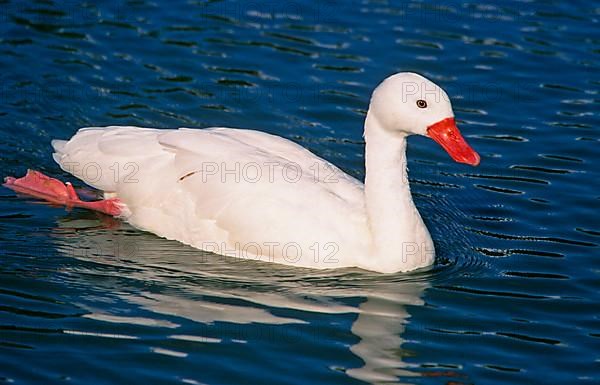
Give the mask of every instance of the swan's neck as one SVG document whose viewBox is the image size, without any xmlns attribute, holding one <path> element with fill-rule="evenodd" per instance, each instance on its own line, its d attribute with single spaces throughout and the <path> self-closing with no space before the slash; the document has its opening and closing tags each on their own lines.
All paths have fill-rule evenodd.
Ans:
<svg viewBox="0 0 600 385">
<path fill-rule="evenodd" d="M 411 196 L 407 173 L 406 148 L 406 135 L 401 133 L 391 133 L 383 129 L 374 116 L 368 113 L 365 123 L 366 161 L 365 200 L 371 234 L 372 262 L 392 271 L 405 271 L 431 264 L 434 257 L 433 243 Z"/>
</svg>

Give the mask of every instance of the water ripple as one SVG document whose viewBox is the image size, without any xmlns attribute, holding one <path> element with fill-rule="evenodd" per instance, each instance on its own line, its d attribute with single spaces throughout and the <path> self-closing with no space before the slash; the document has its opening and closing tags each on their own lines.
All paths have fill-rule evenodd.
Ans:
<svg viewBox="0 0 600 385">
<path fill-rule="evenodd" d="M 86 3 L 0 0 L 0 85 L 0 161 L 6 174 L 20 174 L 29 167 L 68 179 L 51 160 L 49 139 L 70 137 L 80 126 L 120 124 L 165 127 L 226 125 L 261 129 L 293 139 L 359 178 L 364 178 L 363 121 L 373 86 L 395 71 L 418 71 L 437 81 L 449 92 L 462 133 L 483 157 L 478 170 L 453 163 L 438 146 L 423 138 L 409 139 L 410 185 L 417 205 L 436 243 L 436 264 L 412 273 L 383 275 L 352 269 L 316 271 L 219 257 L 133 229 L 123 223 L 77 209 L 69 212 L 0 192 L 0 361 L 0 381 L 20 383 L 90 382 L 277 383 L 303 383 L 307 377 L 321 383 L 535 383 L 550 377 L 557 383 L 588 382 L 597 376 L 597 320 L 595 295 L 598 291 L 597 170 L 598 80 L 593 77 L 598 60 L 594 10 L 576 2 L 455 3 L 365 1 L 352 5 L 335 2 L 250 2 L 188 1 L 171 7 L 148 1 Z"/>
</svg>

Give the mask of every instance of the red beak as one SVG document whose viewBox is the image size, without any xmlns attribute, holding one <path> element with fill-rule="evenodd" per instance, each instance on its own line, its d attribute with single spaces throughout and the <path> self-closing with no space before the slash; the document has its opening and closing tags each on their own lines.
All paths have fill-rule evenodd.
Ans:
<svg viewBox="0 0 600 385">
<path fill-rule="evenodd" d="M 480 162 L 480 156 L 467 143 L 462 136 L 456 125 L 454 118 L 447 118 L 428 127 L 427 132 L 430 137 L 444 148 L 451 157 L 457 162 L 468 164 L 476 167 Z"/>
</svg>

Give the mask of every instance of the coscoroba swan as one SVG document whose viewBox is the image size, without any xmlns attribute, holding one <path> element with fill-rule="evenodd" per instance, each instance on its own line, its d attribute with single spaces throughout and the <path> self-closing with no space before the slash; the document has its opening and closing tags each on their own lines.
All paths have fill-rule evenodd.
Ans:
<svg viewBox="0 0 600 385">
<path fill-rule="evenodd" d="M 56 203 L 96 210 L 122 218 L 137 228 L 208 251 L 224 255 L 312 268 L 356 267 L 384 273 L 403 272 L 430 265 L 434 259 L 434 246 L 429 233 L 413 202 L 407 180 L 406 139 L 411 134 L 427 136 L 439 143 L 455 161 L 472 165 L 479 164 L 479 156 L 465 141 L 456 127 L 452 108 L 447 94 L 430 80 L 413 73 L 399 73 L 387 78 L 374 90 L 364 125 L 366 145 L 366 179 L 364 184 L 294 142 L 259 131 L 217 127 L 202 129 L 158 129 L 116 126 L 82 128 L 69 141 L 53 140 L 54 158 L 61 168 L 104 193 L 104 200 L 91 202 L 80 200 L 72 186 L 34 171 L 19 179 L 7 177 L 4 185 L 11 189 Z"/>
</svg>

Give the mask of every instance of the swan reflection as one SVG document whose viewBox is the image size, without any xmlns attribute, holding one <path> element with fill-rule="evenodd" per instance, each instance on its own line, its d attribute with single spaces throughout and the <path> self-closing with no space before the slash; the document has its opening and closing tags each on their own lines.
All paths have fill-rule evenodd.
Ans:
<svg viewBox="0 0 600 385">
<path fill-rule="evenodd" d="M 108 290 L 121 300 L 143 310 L 151 316 L 108 314 L 105 308 L 93 309 L 89 305 L 78 304 L 89 312 L 84 317 L 104 322 L 163 327 L 172 330 L 168 338 L 209 343 L 221 343 L 220 336 L 208 335 L 203 328 L 193 335 L 177 332 L 181 317 L 206 326 L 206 332 L 213 323 L 240 325 L 251 324 L 272 325 L 273 329 L 281 325 L 309 325 L 299 314 L 321 314 L 345 317 L 352 320 L 351 333 L 355 336 L 349 350 L 362 361 L 362 365 L 344 370 L 350 377 L 370 383 L 389 383 L 419 375 L 403 361 L 403 334 L 410 318 L 408 305 L 417 306 L 423 305 L 422 295 L 429 285 L 425 280 L 403 275 L 387 276 L 352 269 L 328 271 L 305 270 L 276 264 L 261 263 L 217 256 L 134 230 L 127 225 L 101 216 L 103 223 L 88 213 L 86 217 L 63 219 L 54 232 L 57 246 L 61 253 L 86 263 L 69 265 L 70 272 L 97 277 L 92 284 L 100 290 Z M 127 279 L 124 284 L 111 280 L 109 285 L 101 277 L 105 275 Z M 241 332 L 236 342 L 245 342 Z"/>
</svg>

